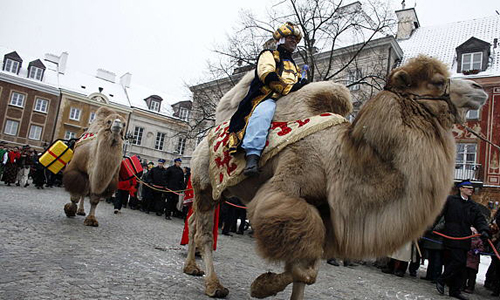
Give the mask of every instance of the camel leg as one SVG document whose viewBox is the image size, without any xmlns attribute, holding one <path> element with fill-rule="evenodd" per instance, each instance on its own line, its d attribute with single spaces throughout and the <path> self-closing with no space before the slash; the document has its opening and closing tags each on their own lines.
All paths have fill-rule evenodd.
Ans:
<svg viewBox="0 0 500 300">
<path fill-rule="evenodd" d="M 196 222 L 195 242 L 202 254 L 203 259 L 205 263 L 205 270 L 206 274 L 205 279 L 205 292 L 208 296 L 213 297 L 222 298 L 228 295 L 228 289 L 221 285 L 214 268 L 213 261 L 213 255 L 212 251 L 213 247 L 213 231 L 214 222 L 213 218 L 216 207 L 216 203 L 212 199 L 210 191 L 204 190 L 197 191 L 195 187 L 195 200 L 194 202 L 196 214 L 195 222 Z"/>
<path fill-rule="evenodd" d="M 294 292 L 291 299 L 302 299 L 304 290 L 304 284 L 311 284 L 315 282 L 319 266 L 319 261 L 322 256 L 325 230 L 322 220 L 317 209 L 301 198 L 292 196 L 279 189 L 279 185 L 270 182 L 261 187 L 248 206 L 250 221 L 255 232 L 254 236 L 260 254 L 266 259 L 273 261 L 285 261 L 285 272 L 281 274 L 261 275 L 254 282 L 251 287 L 251 295 L 261 298 L 271 296 L 281 291 L 290 283 L 294 282 Z"/>
<path fill-rule="evenodd" d="M 306 284 L 302 282 L 293 282 L 292 294 L 290 300 L 303 300 L 304 298 L 304 293 Z"/>
<path fill-rule="evenodd" d="M 70 202 L 66 204 L 65 203 L 64 210 L 67 217 L 73 217 L 76 215 L 77 209 L 77 204 L 80 199 L 80 196 L 78 195 L 71 195 L 70 198 L 71 202 Z"/>
<path fill-rule="evenodd" d="M 84 197 L 81 197 L 80 199 L 79 206 L 77 211 L 77 215 L 85 216 L 86 214 L 84 208 Z"/>
<path fill-rule="evenodd" d="M 189 232 L 188 254 L 185 263 L 183 272 L 189 275 L 200 276 L 204 275 L 204 273 L 198 266 L 195 259 L 196 247 L 196 243 L 194 242 L 196 230 L 195 221 L 196 215 L 197 214 L 193 213 L 188 220 Z"/>
<path fill-rule="evenodd" d="M 98 222 L 95 217 L 95 211 L 98 204 L 100 200 L 100 197 L 94 194 L 91 194 L 90 197 L 90 201 L 91 207 L 89 213 L 89 214 L 84 221 L 84 225 L 89 226 L 98 227 Z"/>
</svg>

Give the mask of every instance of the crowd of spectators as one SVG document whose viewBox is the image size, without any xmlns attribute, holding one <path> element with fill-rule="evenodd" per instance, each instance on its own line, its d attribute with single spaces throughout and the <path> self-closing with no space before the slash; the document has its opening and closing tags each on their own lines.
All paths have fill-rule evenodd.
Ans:
<svg viewBox="0 0 500 300">
<path fill-rule="evenodd" d="M 26 187 L 30 186 L 29 179 L 30 178 L 37 189 L 43 189 L 46 187 L 61 186 L 62 182 L 62 173 L 54 174 L 47 170 L 40 164 L 38 160 L 41 154 L 39 153 L 28 145 L 22 147 L 16 146 L 7 146 L 4 142 L 0 142 L 0 179 L 8 186 L 12 185 Z"/>
</svg>

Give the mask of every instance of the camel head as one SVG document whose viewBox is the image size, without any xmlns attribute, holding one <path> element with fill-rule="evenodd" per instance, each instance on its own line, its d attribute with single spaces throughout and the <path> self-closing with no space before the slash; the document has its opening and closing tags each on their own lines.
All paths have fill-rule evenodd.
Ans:
<svg viewBox="0 0 500 300">
<path fill-rule="evenodd" d="M 435 58 L 419 55 L 418 57 L 411 59 L 408 63 L 401 67 L 394 69 L 390 74 L 387 81 L 386 89 L 404 94 L 416 96 L 418 100 L 425 100 L 423 104 L 433 109 L 438 105 L 443 105 L 444 101 L 448 102 L 449 107 L 449 111 L 454 112 L 455 118 L 455 123 L 464 123 L 467 110 L 474 109 L 478 109 L 485 104 L 488 96 L 481 86 L 473 81 L 458 78 L 450 79 L 448 69 L 445 64 Z"/>
<path fill-rule="evenodd" d="M 100 130 L 109 131 L 114 135 L 119 135 L 122 139 L 124 136 L 124 132 L 126 124 L 126 122 L 124 118 L 118 114 L 114 113 L 106 117 L 104 121 L 104 127 Z"/>
</svg>

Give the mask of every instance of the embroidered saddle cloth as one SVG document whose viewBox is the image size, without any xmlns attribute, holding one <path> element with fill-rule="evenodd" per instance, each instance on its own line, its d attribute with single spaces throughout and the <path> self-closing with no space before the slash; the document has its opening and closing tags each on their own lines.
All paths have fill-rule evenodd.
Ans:
<svg viewBox="0 0 500 300">
<path fill-rule="evenodd" d="M 208 140 L 210 152 L 209 174 L 213 192 L 212 195 L 214 200 L 218 200 L 225 189 L 231 186 L 238 184 L 246 178 L 242 173 L 246 164 L 244 153 L 241 151 L 231 156 L 227 147 L 229 138 L 228 129 L 229 123 L 228 121 L 210 130 L 208 134 Z M 276 155 L 287 146 L 311 134 L 332 126 L 343 123 L 348 122 L 343 116 L 331 113 L 324 113 L 319 115 L 314 116 L 301 120 L 286 122 L 273 122 L 270 129 L 266 145 L 261 155 L 259 166 L 262 167 L 270 159 Z"/>
</svg>

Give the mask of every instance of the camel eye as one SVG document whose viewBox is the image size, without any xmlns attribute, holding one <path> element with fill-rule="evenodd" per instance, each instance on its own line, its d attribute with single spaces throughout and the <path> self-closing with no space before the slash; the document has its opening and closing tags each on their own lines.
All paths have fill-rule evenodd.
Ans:
<svg viewBox="0 0 500 300">
<path fill-rule="evenodd" d="M 107 123 L 108 125 L 111 124 L 111 120 L 108 120 Z"/>
</svg>

